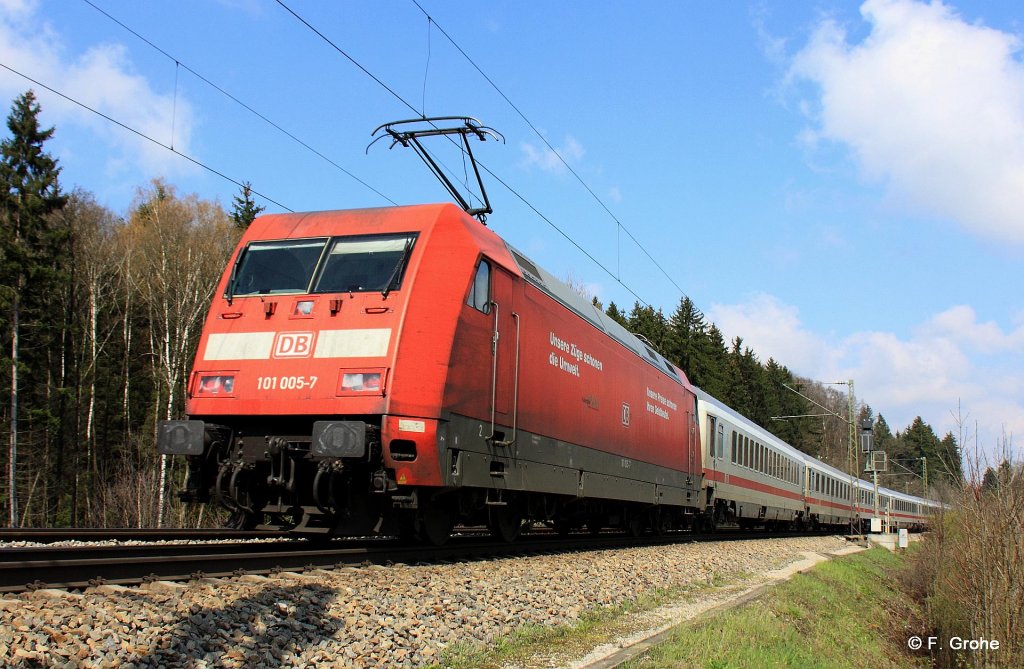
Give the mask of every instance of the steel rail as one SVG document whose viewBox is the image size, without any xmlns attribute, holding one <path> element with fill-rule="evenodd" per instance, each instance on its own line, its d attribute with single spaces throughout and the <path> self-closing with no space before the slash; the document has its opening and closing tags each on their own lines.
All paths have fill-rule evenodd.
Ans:
<svg viewBox="0 0 1024 669">
<path fill-rule="evenodd" d="M 664 535 L 636 538 L 618 534 L 525 537 L 514 543 L 499 542 L 487 537 L 457 537 L 441 548 L 388 540 L 362 542 L 340 541 L 327 543 L 289 542 L 123 546 L 0 549 L 0 592 L 17 592 L 42 588 L 83 588 L 103 583 L 129 585 L 155 580 L 180 581 L 206 577 L 227 577 L 245 574 L 264 574 L 362 564 L 416 563 L 514 557 L 532 554 L 570 553 L 704 541 L 722 541 L 809 536 L 805 533 L 769 534 L 752 532 L 700 535 L 678 532 Z"/>
<path fill-rule="evenodd" d="M 287 533 L 277 533 L 219 528 L 190 529 L 182 528 L 159 529 L 155 528 L 18 528 L 0 527 L 0 542 L 18 542 L 53 543 L 69 541 L 198 541 L 251 539 L 264 539 L 270 537 L 287 536 Z"/>
</svg>

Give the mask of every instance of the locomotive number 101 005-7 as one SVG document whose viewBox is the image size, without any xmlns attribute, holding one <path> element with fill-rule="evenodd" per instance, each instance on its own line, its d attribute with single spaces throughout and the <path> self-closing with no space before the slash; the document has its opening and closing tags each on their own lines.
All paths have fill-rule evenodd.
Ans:
<svg viewBox="0 0 1024 669">
<path fill-rule="evenodd" d="M 266 377 L 258 377 L 257 382 L 257 386 L 259 390 L 296 390 L 313 389 L 317 382 L 318 376 L 268 376 Z"/>
</svg>

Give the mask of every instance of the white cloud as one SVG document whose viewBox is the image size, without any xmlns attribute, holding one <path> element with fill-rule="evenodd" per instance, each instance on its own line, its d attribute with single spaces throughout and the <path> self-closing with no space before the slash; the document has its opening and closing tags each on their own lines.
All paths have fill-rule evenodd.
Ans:
<svg viewBox="0 0 1024 669">
<path fill-rule="evenodd" d="M 992 321 L 978 323 L 974 310 L 970 306 L 962 305 L 953 307 L 935 316 L 921 328 L 921 332 L 926 335 L 950 340 L 967 345 L 984 354 L 1018 351 L 1024 350 L 1024 325 L 1020 325 L 1014 331 L 1004 333 L 1000 326 Z"/>
<path fill-rule="evenodd" d="M 840 25 L 830 18 L 819 23 L 807 45 L 794 56 L 788 76 L 790 81 L 811 81 L 821 94 L 806 110 L 816 125 L 801 136 L 814 146 L 828 140 L 848 147 L 866 178 L 886 183 L 893 195 L 919 211 L 956 220 L 966 229 L 992 239 L 1024 243 L 1024 65 L 1019 59 L 1022 41 L 1014 35 L 963 20 L 952 7 L 937 1 L 927 5 L 913 0 L 869 0 L 861 6 L 861 15 L 870 25 L 870 32 L 861 42 L 853 43 Z"/>
<path fill-rule="evenodd" d="M 792 369 L 818 369 L 828 366 L 828 351 L 818 336 L 804 329 L 800 322 L 798 308 L 784 304 L 772 295 L 758 293 L 745 303 L 729 305 L 714 304 L 707 313 L 709 320 L 717 325 L 729 344 L 736 335 L 742 337 L 746 346 L 750 346 L 764 362 L 770 357 Z"/>
<path fill-rule="evenodd" d="M 582 158 L 585 152 L 583 147 L 574 137 L 567 135 L 561 147 L 555 147 L 553 151 L 547 145 L 522 142 L 520 147 L 524 155 L 523 165 L 528 168 L 537 167 L 546 172 L 559 173 L 566 171 L 566 164 L 578 163 Z"/>
<path fill-rule="evenodd" d="M 959 431 L 953 415 L 959 404 L 969 416 L 972 431 L 977 420 L 982 446 L 991 452 L 1003 430 L 1015 436 L 1018 452 L 1024 431 L 1024 381 L 1019 372 L 1019 362 L 1024 356 L 1024 324 L 1007 331 L 994 321 L 979 322 L 973 307 L 956 305 L 928 319 L 905 338 L 890 332 L 863 331 L 838 338 L 808 330 L 801 321 L 798 309 L 766 294 L 758 294 L 742 304 L 713 305 L 706 316 L 720 328 L 728 341 L 739 334 L 764 362 L 771 356 L 797 374 L 827 383 L 854 378 L 858 397 L 883 414 L 894 429 L 903 429 L 919 414 L 941 434 Z"/>
<path fill-rule="evenodd" d="M 184 153 L 189 153 L 194 117 L 191 104 L 179 91 L 157 92 L 146 78 L 136 73 L 124 47 L 116 44 L 97 44 L 80 54 L 69 55 L 59 34 L 37 14 L 37 3 L 27 0 L 0 0 L 0 62 L 128 126 Z M 0 94 L 9 101 L 29 88 L 34 89 L 44 111 L 43 124 L 55 124 L 59 130 L 67 124 L 83 127 L 100 136 L 110 148 L 109 165 L 153 175 L 168 175 L 191 172 L 194 168 L 173 154 L 18 76 L 4 71 L 0 76 Z"/>
</svg>

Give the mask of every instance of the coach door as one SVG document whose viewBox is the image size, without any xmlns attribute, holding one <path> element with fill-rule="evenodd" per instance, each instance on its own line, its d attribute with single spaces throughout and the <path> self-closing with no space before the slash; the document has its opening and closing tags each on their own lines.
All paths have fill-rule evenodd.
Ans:
<svg viewBox="0 0 1024 669">
<path fill-rule="evenodd" d="M 716 456 L 716 438 L 718 423 L 717 418 L 708 413 L 705 437 L 705 446 L 708 459 L 705 468 L 710 470 L 714 473 L 717 473 L 720 464 Z M 713 473 L 712 479 L 717 479 Z"/>
<path fill-rule="evenodd" d="M 511 443 L 515 438 L 518 407 L 517 403 L 519 355 L 520 322 L 514 301 L 514 277 L 496 264 L 492 264 L 493 269 L 491 306 L 493 321 L 493 329 L 491 334 L 492 374 L 491 386 L 492 436 L 496 441 Z"/>
</svg>

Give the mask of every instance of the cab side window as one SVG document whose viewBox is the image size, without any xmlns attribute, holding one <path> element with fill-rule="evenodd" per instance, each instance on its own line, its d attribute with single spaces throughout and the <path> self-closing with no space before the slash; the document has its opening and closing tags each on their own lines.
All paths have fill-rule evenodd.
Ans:
<svg viewBox="0 0 1024 669">
<path fill-rule="evenodd" d="M 490 309 L 491 268 L 489 262 L 482 259 L 479 264 L 472 283 L 467 301 L 468 305 L 484 313 L 489 313 Z"/>
</svg>

